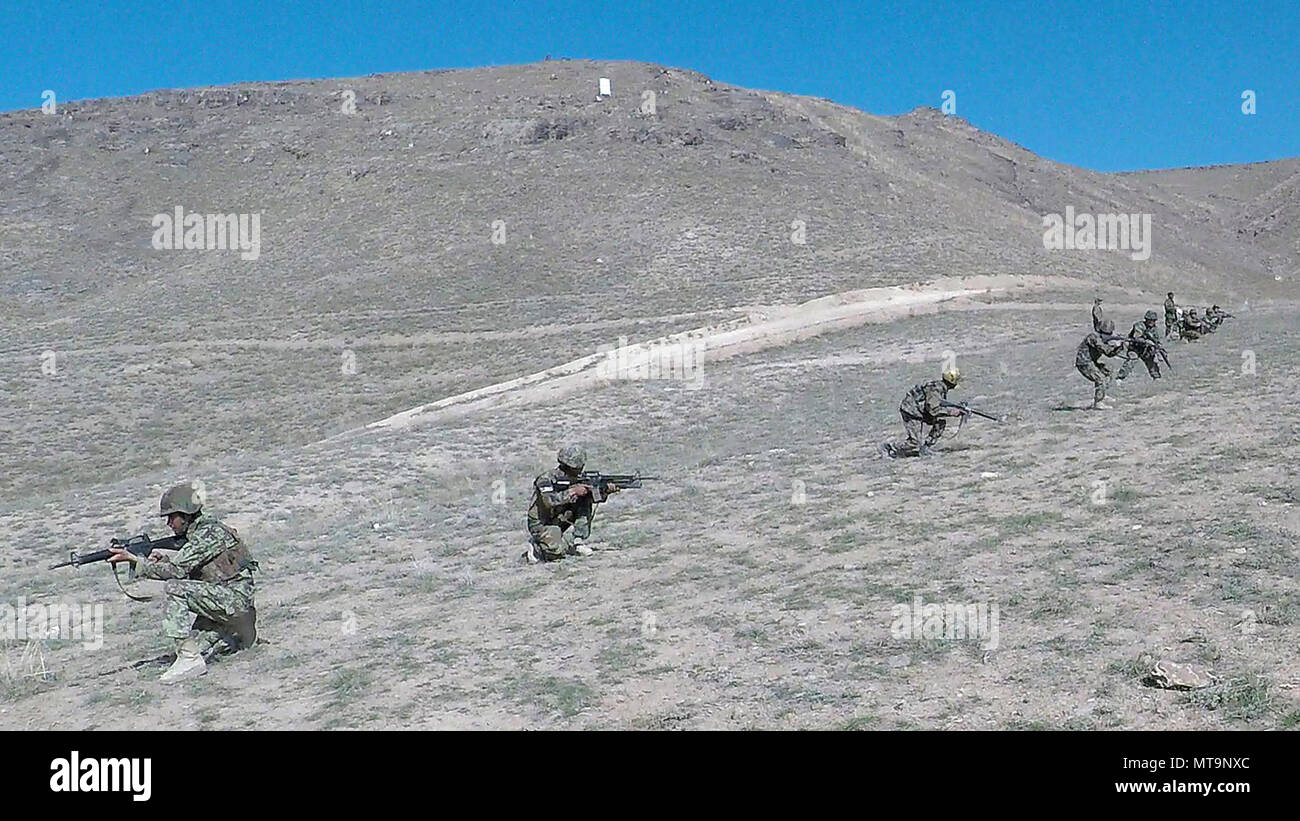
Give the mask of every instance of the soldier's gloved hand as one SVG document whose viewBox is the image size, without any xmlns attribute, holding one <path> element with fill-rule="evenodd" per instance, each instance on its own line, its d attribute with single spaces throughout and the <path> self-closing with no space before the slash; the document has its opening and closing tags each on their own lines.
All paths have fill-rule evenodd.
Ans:
<svg viewBox="0 0 1300 821">
<path fill-rule="evenodd" d="M 606 495 L 612 494 L 618 492 L 619 489 L 617 485 L 612 482 L 607 485 L 606 491 Z"/>
<path fill-rule="evenodd" d="M 569 492 L 573 497 L 578 498 L 588 494 L 590 490 L 586 485 L 576 484 L 570 488 Z"/>
<path fill-rule="evenodd" d="M 128 551 L 120 548 L 114 548 L 110 547 L 110 556 L 108 560 L 109 564 L 117 564 L 123 562 L 128 562 L 135 563 L 136 557 Z"/>
</svg>

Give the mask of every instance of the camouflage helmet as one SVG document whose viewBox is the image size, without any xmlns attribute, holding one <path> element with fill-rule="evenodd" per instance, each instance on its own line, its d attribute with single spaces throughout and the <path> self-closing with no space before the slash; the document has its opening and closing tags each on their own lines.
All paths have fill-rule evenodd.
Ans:
<svg viewBox="0 0 1300 821">
<path fill-rule="evenodd" d="M 942 380 L 951 387 L 955 387 L 959 382 L 961 378 L 960 370 L 954 365 L 944 370 L 942 376 Z"/>
<path fill-rule="evenodd" d="M 1155 322 L 1158 318 L 1156 311 L 1152 310 L 1147 310 L 1144 315 L 1144 320 L 1148 322 Z"/>
<path fill-rule="evenodd" d="M 1094 304 L 1099 304 L 1102 302 L 1102 298 L 1098 297 L 1094 297 Z"/>
<path fill-rule="evenodd" d="M 191 515 L 199 512 L 204 501 L 202 487 L 188 482 L 173 486 L 165 491 L 160 501 L 159 516 L 167 517 L 174 513 L 182 513 Z"/>
<path fill-rule="evenodd" d="M 1113 334 L 1115 328 L 1113 320 L 1105 319 L 1100 324 L 1099 331 L 1104 334 Z"/>
<path fill-rule="evenodd" d="M 576 445 L 567 445 L 560 448 L 557 454 L 557 460 L 560 465 L 566 467 L 576 470 L 582 470 L 585 464 L 586 458 L 586 453 L 584 449 Z"/>
</svg>

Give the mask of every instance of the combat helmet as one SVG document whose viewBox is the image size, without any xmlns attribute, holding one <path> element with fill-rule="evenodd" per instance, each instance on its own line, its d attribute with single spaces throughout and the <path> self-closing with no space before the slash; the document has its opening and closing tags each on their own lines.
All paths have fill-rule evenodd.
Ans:
<svg viewBox="0 0 1300 821">
<path fill-rule="evenodd" d="M 576 445 L 567 445 L 560 448 L 557 454 L 557 460 L 560 465 L 571 469 L 581 471 L 585 465 L 586 457 L 586 453 L 584 449 Z"/>
<path fill-rule="evenodd" d="M 1152 310 L 1147 310 L 1144 315 L 1144 320 L 1148 322 L 1155 322 L 1158 318 L 1156 311 Z"/>
<path fill-rule="evenodd" d="M 202 506 L 204 500 L 202 487 L 188 482 L 173 486 L 163 493 L 160 502 L 159 515 L 166 518 L 174 513 L 180 513 L 191 515 L 198 513 Z"/>
<path fill-rule="evenodd" d="M 959 382 L 961 378 L 961 374 L 957 366 L 954 365 L 944 370 L 942 376 L 942 380 L 950 387 L 955 387 Z"/>
</svg>

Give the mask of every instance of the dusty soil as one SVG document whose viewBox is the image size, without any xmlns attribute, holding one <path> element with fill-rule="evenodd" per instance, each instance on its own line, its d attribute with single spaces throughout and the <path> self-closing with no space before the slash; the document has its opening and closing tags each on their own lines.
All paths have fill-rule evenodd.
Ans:
<svg viewBox="0 0 1300 821">
<path fill-rule="evenodd" d="M 67 105 L 62 119 L 0 114 L 0 384 L 0 522 L 11 548 L 0 555 L 0 605 L 103 605 L 102 644 L 0 637 L 0 728 L 1285 728 L 1299 722 L 1296 459 L 1300 457 L 1300 308 L 1293 214 L 1297 162 L 1109 176 L 1058 165 L 932 111 L 885 119 L 817 100 L 724 87 L 693 73 L 636 64 L 554 61 L 536 66 L 175 92 Z M 241 530 L 259 557 L 260 643 L 172 690 L 155 682 L 167 663 L 158 602 L 130 603 L 104 567 L 46 570 L 67 552 L 160 526 L 150 515 L 166 485 L 201 476 L 214 512 Z M 1188 304 L 1222 303 L 1237 316 L 1202 342 L 1169 344 L 1175 373 L 1155 383 L 1140 369 L 1113 390 L 1113 411 L 1087 412 L 1092 387 L 1072 367 L 1097 293 L 1122 331 L 1172 289 Z M 598 511 L 595 555 L 532 567 L 520 563 L 529 483 L 570 439 L 587 444 L 591 468 L 663 477 L 616 496 Z M 953 358 L 966 376 L 955 396 L 1005 418 L 970 421 L 930 459 L 881 460 L 876 445 L 903 433 L 896 409 L 904 392 Z M 259 262 L 150 249 L 148 218 L 180 203 L 191 209 L 264 211 L 268 243 Z M 1039 220 L 1064 208 L 1154 213 L 1159 231 L 1148 263 L 1114 252 L 1045 252 Z M 704 351 L 698 379 L 607 379 L 598 366 L 623 336 L 642 354 L 656 339 Z M 919 598 L 930 604 L 998 608 L 997 640 L 899 635 L 896 618 Z M 1157 659 L 1195 664 L 1218 677 L 1212 688 L 1178 693 L 1142 683 Z M 636 113 L 637 93 L 593 103 L 594 76 L 660 91 L 654 119 Z M 358 117 L 336 118 L 340 90 L 357 88 Z M 486 238 L 498 217 L 513 238 L 497 247 Z M 789 241 L 793 219 L 808 222 L 808 244 Z"/>
</svg>

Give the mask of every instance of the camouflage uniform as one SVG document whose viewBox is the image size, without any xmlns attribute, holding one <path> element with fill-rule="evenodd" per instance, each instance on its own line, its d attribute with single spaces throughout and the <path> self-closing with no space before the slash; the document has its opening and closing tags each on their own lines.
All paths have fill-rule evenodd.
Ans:
<svg viewBox="0 0 1300 821">
<path fill-rule="evenodd" d="M 1177 308 L 1172 295 L 1170 293 L 1164 303 L 1165 333 L 1165 337 L 1171 337 L 1173 331 L 1178 324 L 1177 313 Z"/>
<path fill-rule="evenodd" d="M 1188 311 L 1184 316 L 1182 323 L 1179 330 L 1180 338 L 1187 340 L 1197 340 L 1207 331 L 1204 325 L 1193 311 Z"/>
<path fill-rule="evenodd" d="M 1103 402 L 1111 377 L 1110 369 L 1100 360 L 1104 356 L 1114 357 L 1124 349 L 1124 344 L 1119 341 L 1108 343 L 1103 340 L 1098 332 L 1089 334 L 1078 347 L 1076 355 L 1076 367 L 1082 375 L 1094 383 L 1094 404 Z"/>
<path fill-rule="evenodd" d="M 591 522 L 594 516 L 594 501 L 592 491 L 578 497 L 572 487 L 561 490 L 554 485 L 558 481 L 568 481 L 570 477 L 561 466 L 538 476 L 534 481 L 527 522 L 530 538 L 544 560 L 554 560 L 574 551 L 576 539 L 586 540 L 590 535 Z"/>
<path fill-rule="evenodd" d="M 1116 375 L 1117 379 L 1122 380 L 1126 378 L 1134 366 L 1134 362 L 1140 359 L 1146 366 L 1150 375 L 1154 379 L 1160 379 L 1162 375 L 1157 360 L 1155 345 L 1160 345 L 1162 341 L 1154 323 L 1150 326 L 1146 325 L 1145 321 L 1139 321 L 1133 325 L 1128 336 L 1134 339 L 1144 339 L 1155 344 L 1132 346 L 1127 352 L 1124 361 Z"/>
<path fill-rule="evenodd" d="M 163 623 L 164 635 L 177 640 L 191 638 L 193 629 L 204 654 L 224 641 L 233 651 L 254 640 L 253 625 L 255 614 L 253 571 L 258 568 L 236 531 L 208 514 L 200 513 L 188 527 L 184 546 L 170 558 L 140 562 L 137 566 L 138 577 L 165 581 L 164 591 L 166 598 Z"/>
<path fill-rule="evenodd" d="M 900 451 L 919 452 L 923 425 L 930 425 L 931 429 L 923 444 L 928 447 L 936 443 L 945 431 L 948 417 L 955 416 L 955 412 L 940 406 L 940 402 L 946 399 L 949 385 L 941 379 L 915 385 L 905 396 L 900 405 L 900 412 L 906 433 L 906 441 L 895 448 Z"/>
</svg>

